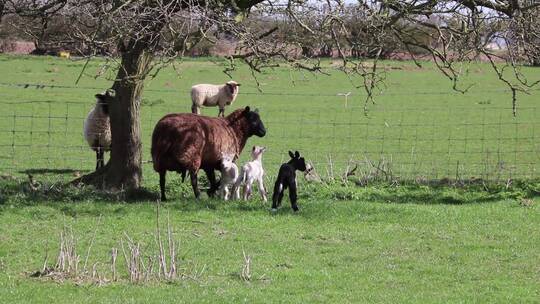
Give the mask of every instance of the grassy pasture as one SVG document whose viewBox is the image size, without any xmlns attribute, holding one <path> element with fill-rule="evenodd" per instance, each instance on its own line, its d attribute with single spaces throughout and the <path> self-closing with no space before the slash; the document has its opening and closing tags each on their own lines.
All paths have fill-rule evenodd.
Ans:
<svg viewBox="0 0 540 304">
<path fill-rule="evenodd" d="M 258 303 L 279 302 L 353 303 L 364 302 L 465 302 L 535 303 L 540 295 L 540 254 L 538 248 L 540 241 L 540 200 L 535 199 L 530 207 L 521 206 L 516 200 L 474 191 L 372 187 L 357 193 L 361 198 L 354 200 L 337 200 L 303 194 L 301 198 L 301 212 L 293 215 L 288 207 L 271 216 L 258 200 L 247 203 L 225 203 L 215 200 L 194 201 L 190 199 L 166 204 L 161 215 L 169 213 L 175 239 L 179 240 L 179 272 L 190 277 L 167 283 L 128 284 L 124 262 L 119 262 L 122 281 L 99 286 L 89 283 L 67 281 L 63 283 L 28 277 L 30 273 L 41 269 L 47 247 L 51 264 L 55 261 L 60 230 L 64 224 L 71 227 L 77 239 L 78 252 L 84 260 L 92 235 L 97 231 L 89 259 L 89 266 L 99 261 L 98 272 L 110 278 L 109 261 L 111 247 L 118 247 L 126 231 L 132 239 L 142 243 L 144 252 L 156 253 L 154 206 L 149 202 L 128 204 L 100 201 L 90 195 L 77 201 L 24 203 L 16 199 L 0 207 L 0 291 L 3 303 L 41 303 L 53 301 L 57 303 L 108 303 L 119 302 L 142 303 L 193 302 L 212 303 L 225 301 Z M 245 282 L 240 277 L 243 261 L 243 252 L 251 256 L 251 281 Z"/>
<path fill-rule="evenodd" d="M 330 171 L 330 161 L 335 174 L 342 172 L 350 158 L 366 167 L 366 158 L 376 163 L 383 158 L 390 164 L 395 175 L 404 179 L 458 177 L 508 178 L 538 176 L 540 153 L 540 133 L 537 109 L 540 90 L 530 95 L 519 95 L 518 117 L 512 117 L 510 95 L 485 64 L 468 65 L 469 74 L 463 79 L 463 86 L 474 85 L 466 95 L 453 92 L 448 81 L 428 62 L 422 70 L 407 62 L 386 62 L 386 90 L 376 98 L 377 105 L 370 105 L 368 116 L 364 115 L 363 103 L 364 97 L 345 75 L 333 69 L 330 60 L 327 64 L 332 76 L 306 74 L 284 68 L 276 68 L 258 76 L 263 92 L 258 92 L 249 70 L 241 66 L 232 76 L 242 84 L 241 94 L 232 108 L 249 105 L 260 109 L 269 133 L 264 139 L 252 138 L 247 145 L 262 144 L 269 148 L 265 158 L 268 172 L 273 175 L 281 162 L 287 158 L 286 151 L 297 149 L 313 162 L 322 176 Z M 112 83 L 105 77 L 94 78 L 103 62 L 90 62 L 77 88 L 72 88 L 85 62 L 47 58 L 2 56 L 0 83 L 23 83 L 56 85 L 60 88 L 47 88 L 0 86 L 0 101 L 2 108 L 0 123 L 0 170 L 15 174 L 28 169 L 56 169 L 52 173 L 92 170 L 95 162 L 93 153 L 87 147 L 81 134 L 83 119 L 94 103 L 93 95 Z M 228 78 L 222 73 L 223 63 L 198 60 L 182 62 L 178 69 L 168 68 L 161 71 L 156 78 L 149 80 L 143 101 L 141 123 L 145 160 L 150 159 L 149 146 L 152 128 L 165 113 L 190 111 L 189 90 L 192 84 L 204 82 L 221 83 Z M 154 180 L 151 164 L 146 164 L 144 174 L 150 180 Z M 336 94 L 352 92 L 348 108 L 344 107 L 345 98 Z M 217 115 L 217 108 L 203 109 L 206 115 Z M 537 69 L 524 69 L 523 73 L 532 77 Z M 245 152 L 242 161 L 249 156 Z"/>
<path fill-rule="evenodd" d="M 98 194 L 88 189 L 69 189 L 57 193 L 52 186 L 55 181 L 71 179 L 76 171 L 87 172 L 95 166 L 94 156 L 82 139 L 82 121 L 94 102 L 93 94 L 111 84 L 106 78 L 94 78 L 100 63 L 91 61 L 77 88 L 43 88 L 10 86 L 6 83 L 36 83 L 72 87 L 84 63 L 53 58 L 0 56 L 0 147 L 0 303 L 56 303 L 275 302 L 357 303 L 362 302 L 537 302 L 540 297 L 540 183 L 483 189 L 472 186 L 468 188 L 372 185 L 364 188 L 338 182 L 327 185 L 301 183 L 299 214 L 291 214 L 287 199 L 277 214 L 272 215 L 258 198 L 249 202 L 224 202 L 206 198 L 194 202 L 187 183 L 181 186 L 177 177 L 168 179 L 169 202 L 162 207 L 162 218 L 169 213 L 175 239 L 179 240 L 179 272 L 189 276 L 169 283 L 157 282 L 135 285 L 127 283 L 124 262 L 119 262 L 121 281 L 100 286 L 85 282 L 57 282 L 28 276 L 41 268 L 47 247 L 51 265 L 57 256 L 59 234 L 63 226 L 71 227 L 78 242 L 78 253 L 84 258 L 95 230 L 96 234 L 88 264 L 99 262 L 97 271 L 109 277 L 110 247 L 118 247 L 125 232 L 143 245 L 144 252 L 156 252 L 154 202 L 158 192 L 157 177 L 146 163 L 144 169 L 144 186 L 151 194 L 129 202 L 117 202 L 114 195 Z M 387 62 L 387 88 L 365 117 L 361 96 L 350 97 L 348 109 L 339 93 L 354 91 L 348 78 L 334 70 L 331 77 L 298 73 L 280 67 L 259 76 L 263 93 L 258 93 L 249 73 L 243 66 L 232 76 L 243 85 L 235 107 L 258 106 L 269 133 L 265 138 L 251 138 L 247 145 L 261 144 L 270 148 L 263 160 L 271 179 L 287 151 L 297 149 L 314 162 L 321 176 L 330 172 L 328 154 L 337 176 L 351 157 L 357 161 L 390 159 L 395 174 L 407 178 L 436 178 L 461 176 L 498 178 L 538 176 L 540 142 L 536 110 L 539 92 L 519 98 L 518 118 L 512 116 L 509 96 L 483 63 L 472 65 L 464 82 L 476 84 L 466 96 L 452 92 L 449 83 L 427 62 L 423 71 L 406 62 Z M 189 88 L 193 83 L 225 81 L 220 62 L 193 60 L 181 63 L 179 74 L 169 67 L 148 82 L 142 109 L 144 159 L 149 159 L 149 140 L 154 123 L 165 113 L 190 110 Z M 48 191 L 29 192 L 23 179 L 29 169 Z M 252 281 L 246 282 L 239 277 L 243 263 L 243 251 L 252 257 Z M 204 109 L 204 114 L 217 115 L 217 108 Z M 535 75 L 536 69 L 525 69 L 524 74 Z"/>
</svg>

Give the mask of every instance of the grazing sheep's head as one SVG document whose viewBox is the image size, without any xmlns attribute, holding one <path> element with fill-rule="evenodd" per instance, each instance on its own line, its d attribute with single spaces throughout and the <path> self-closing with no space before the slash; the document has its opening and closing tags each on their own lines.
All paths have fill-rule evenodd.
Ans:
<svg viewBox="0 0 540 304">
<path fill-rule="evenodd" d="M 258 146 L 253 146 L 251 154 L 253 159 L 256 159 L 266 151 L 266 147 Z"/>
<path fill-rule="evenodd" d="M 294 154 L 290 151 L 289 152 L 289 156 L 291 157 L 291 161 L 290 159 L 289 164 L 293 165 L 297 170 L 306 172 L 307 168 L 304 157 L 300 157 L 300 155 L 298 151 L 297 152 L 296 150 Z"/>
<path fill-rule="evenodd" d="M 226 85 L 231 96 L 233 96 L 237 94 L 238 92 L 238 87 L 241 85 L 235 81 L 231 80 L 226 83 Z"/>
<path fill-rule="evenodd" d="M 312 164 L 311 163 L 307 163 L 306 166 L 305 174 L 307 175 L 311 173 L 312 172 L 314 168 Z"/>
<path fill-rule="evenodd" d="M 97 106 L 101 108 L 104 114 L 109 114 L 108 107 L 108 105 L 110 101 L 110 99 L 115 97 L 115 93 L 113 89 L 109 89 L 104 92 L 99 94 L 96 94 L 95 96 L 97 100 Z"/>
<path fill-rule="evenodd" d="M 249 135 L 255 135 L 259 137 L 264 137 L 266 133 L 266 130 L 262 121 L 258 113 L 258 110 L 251 111 L 249 106 L 248 106 L 244 109 L 243 114 L 243 116 L 247 119 L 249 128 Z"/>
</svg>

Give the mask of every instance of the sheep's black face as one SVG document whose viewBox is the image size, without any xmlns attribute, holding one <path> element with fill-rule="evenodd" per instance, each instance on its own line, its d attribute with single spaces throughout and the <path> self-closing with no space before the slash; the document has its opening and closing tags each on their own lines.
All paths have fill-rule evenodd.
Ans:
<svg viewBox="0 0 540 304">
<path fill-rule="evenodd" d="M 108 115 L 109 113 L 108 103 L 108 99 L 111 98 L 111 97 L 107 91 L 105 94 L 96 94 L 95 96 L 97 99 L 97 105 L 100 107 L 104 114 Z"/>
<path fill-rule="evenodd" d="M 248 106 L 247 108 L 246 106 L 246 111 L 244 112 L 247 119 L 249 125 L 250 133 L 259 137 L 264 137 L 266 133 L 266 130 L 262 121 L 260 118 L 259 114 L 255 111 L 250 111 Z"/>
</svg>

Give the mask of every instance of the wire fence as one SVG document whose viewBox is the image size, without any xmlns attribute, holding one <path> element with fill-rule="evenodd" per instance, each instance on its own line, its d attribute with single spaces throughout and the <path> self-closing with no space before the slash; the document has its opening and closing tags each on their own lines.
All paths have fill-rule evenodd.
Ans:
<svg viewBox="0 0 540 304">
<path fill-rule="evenodd" d="M 258 107 L 267 129 L 267 136 L 263 138 L 251 138 L 239 162 L 247 161 L 250 145 L 265 145 L 268 149 L 262 161 L 269 176 L 275 175 L 280 164 L 288 160 L 287 150 L 298 150 L 312 163 L 320 176 L 331 178 L 345 176 L 356 168 L 356 176 L 409 180 L 478 179 L 499 181 L 514 179 L 538 178 L 540 166 L 540 120 L 535 106 L 520 107 L 519 117 L 512 117 L 511 107 L 482 102 L 471 105 L 455 104 L 451 102 L 455 92 L 424 92 L 402 93 L 413 97 L 425 95 L 433 96 L 446 95 L 449 102 L 435 104 L 389 104 L 377 105 L 365 116 L 364 105 L 347 92 L 337 92 L 325 94 L 276 92 L 272 93 L 242 92 L 232 109 L 250 104 Z M 83 138 L 83 121 L 95 102 L 91 97 L 103 88 L 15 83 L 0 83 L 0 87 L 10 88 L 10 92 L 0 91 L 0 172 L 13 175 L 31 173 L 41 173 L 65 178 L 91 171 L 95 166 L 95 155 Z M 191 106 L 189 98 L 172 97 L 187 95 L 188 91 L 148 89 L 141 104 L 141 128 L 143 144 L 144 169 L 146 176 L 153 176 L 150 161 L 150 138 L 154 125 L 163 115 L 173 112 L 188 112 Z M 204 108 L 202 114 L 216 116 L 218 108 Z M 502 94 L 500 89 L 475 92 L 474 94 Z M 86 101 L 69 101 L 74 94 L 84 96 Z"/>
</svg>

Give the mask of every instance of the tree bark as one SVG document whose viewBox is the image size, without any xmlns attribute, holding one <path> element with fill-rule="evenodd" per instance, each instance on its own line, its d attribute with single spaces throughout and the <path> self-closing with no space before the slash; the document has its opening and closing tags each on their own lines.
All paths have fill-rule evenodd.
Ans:
<svg viewBox="0 0 540 304">
<path fill-rule="evenodd" d="M 77 179 L 73 183 L 91 184 L 101 189 L 116 190 L 127 190 L 136 189 L 141 186 L 142 174 L 142 146 L 140 132 L 140 103 L 143 91 L 145 77 L 151 68 L 152 54 L 146 51 L 144 45 L 135 44 L 128 50 L 122 53 L 121 65 L 112 88 L 115 92 L 115 97 L 109 106 L 112 140 L 111 152 L 109 162 L 103 167 L 94 172 Z"/>
</svg>

